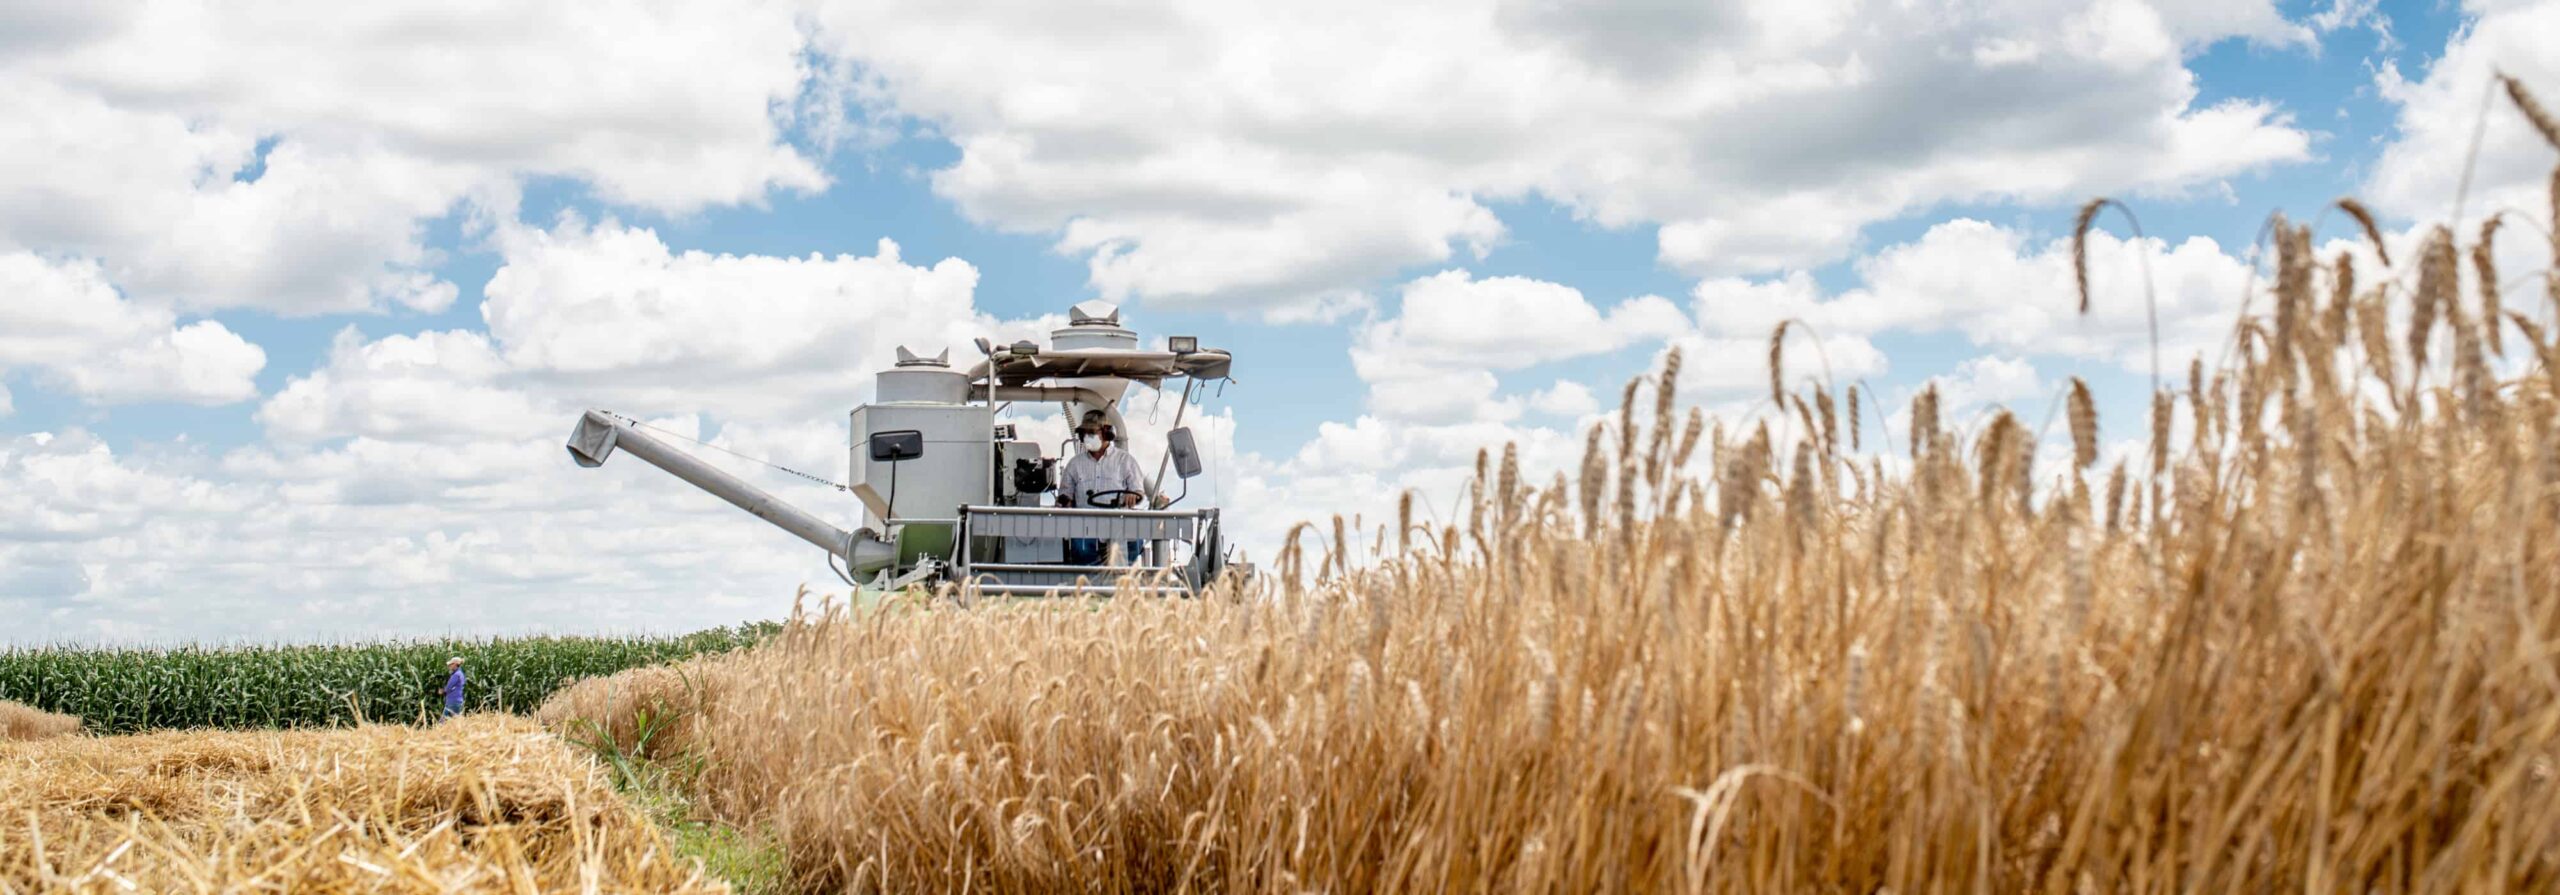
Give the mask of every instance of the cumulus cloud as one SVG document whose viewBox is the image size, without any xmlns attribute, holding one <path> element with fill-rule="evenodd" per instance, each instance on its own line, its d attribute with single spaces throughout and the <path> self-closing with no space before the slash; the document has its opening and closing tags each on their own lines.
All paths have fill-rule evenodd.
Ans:
<svg viewBox="0 0 2560 895">
<path fill-rule="evenodd" d="M 1769 387 L 1769 341 L 1767 333 L 1754 337 L 1721 336 L 1710 331 L 1688 334 L 1671 341 L 1684 355 L 1678 384 L 1682 393 L 1710 400 L 1747 399 L 1765 406 Z M 1885 373 L 1889 365 L 1887 356 L 1863 335 L 1823 334 L 1818 338 L 1790 333 L 1785 351 L 1783 379 L 1791 390 L 1813 380 L 1841 388 L 1858 379 Z"/>
<path fill-rule="evenodd" d="M 513 373 L 486 336 L 472 331 L 437 331 L 365 341 L 352 327 L 338 333 L 323 367 L 292 379 L 257 410 L 256 416 L 272 437 L 297 443 L 360 437 L 427 443 L 453 443 L 496 437 L 520 437 L 545 428 L 565 428 L 565 405 L 507 385 Z"/>
<path fill-rule="evenodd" d="M 510 371 L 565 396 L 651 412 L 708 412 L 756 417 L 848 409 L 869 388 L 868 371 L 890 364 L 899 345 L 973 359 L 972 339 L 985 334 L 1000 341 L 1044 335 L 1051 320 L 1002 322 L 977 312 L 971 300 L 979 274 L 968 262 L 949 257 L 928 265 L 906 263 L 896 243 L 882 239 L 872 255 L 747 256 L 671 251 L 652 230 L 607 222 L 592 226 L 572 218 L 549 230 L 511 229 L 499 239 L 506 262 L 489 280 L 483 310 L 493 348 Z"/>
<path fill-rule="evenodd" d="M 1539 412 L 1567 418 L 1577 418 L 1597 412 L 1598 404 L 1592 392 L 1580 383 L 1564 379 L 1533 393 L 1529 398 L 1529 405 Z"/>
<path fill-rule="evenodd" d="M 1521 399 L 1499 396 L 1495 371 L 1516 370 L 1545 363 L 1607 352 L 1680 334 L 1692 328 L 1688 318 L 1667 299 L 1648 295 L 1626 300 L 1604 311 L 1569 286 L 1521 277 L 1475 278 L 1464 270 L 1449 270 L 1405 283 L 1396 316 L 1372 319 L 1357 330 L 1351 354 L 1354 370 L 1370 386 L 1369 411 L 1387 419 L 1444 423 L 1509 420 L 1521 414 Z"/>
<path fill-rule="evenodd" d="M 2395 127 L 2363 188 L 2376 210 L 2403 221 L 2439 220 L 2453 211 L 2462 178 L 2469 176 L 2466 219 L 2505 209 L 2542 209 L 2554 161 L 2553 150 L 2515 110 L 2491 78 L 2500 72 L 2523 81 L 2549 108 L 2560 101 L 2560 61 L 2549 50 L 2547 36 L 2560 32 L 2560 5 L 2548 3 L 2466 3 L 2474 18 L 2452 34 L 2444 50 L 2413 80 L 2393 64 L 2384 64 L 2375 75 L 2379 95 L 2398 107 Z M 2478 137 L 2476 158 L 2472 157 L 2475 129 Z"/>
<path fill-rule="evenodd" d="M 782 421 L 832 417 L 867 399 L 873 370 L 890 365 L 899 346 L 972 358 L 971 339 L 984 334 L 1000 341 L 1043 335 L 1056 319 L 999 320 L 977 312 L 972 300 L 977 272 L 963 260 L 945 259 L 929 266 L 906 263 L 895 244 L 884 239 L 872 255 L 785 257 L 672 251 L 653 230 L 568 217 L 549 230 L 509 227 L 497 239 L 504 260 L 484 289 L 487 330 L 436 331 L 368 340 L 352 329 L 341 331 L 321 368 L 293 378 L 256 413 L 272 436 L 295 444 L 353 437 L 435 442 L 531 437 L 566 427 L 580 407 L 598 406 L 648 418 L 708 418 L 748 423 L 748 431 L 771 432 Z"/>
<path fill-rule="evenodd" d="M 0 149 L 0 246 L 99 258 L 112 279 L 139 300 L 205 310 L 244 306 L 300 314 L 405 306 L 434 312 L 452 303 L 456 289 L 431 275 L 438 261 L 422 240 L 423 226 L 465 205 L 504 218 L 523 179 L 545 175 L 581 181 L 607 202 L 672 212 L 759 200 L 774 190 L 815 190 L 826 183 L 815 162 L 782 139 L 812 69 L 794 7 L 770 2 L 707 7 L 652 3 L 502 8 L 396 3 L 310 7 L 289 2 L 214 7 L 168 4 L 39 17 L 34 26 L 50 40 L 0 43 L 0 112 L 16 134 Z"/>
<path fill-rule="evenodd" d="M 1590 303 L 1580 291 L 1564 285 L 1522 277 L 1473 278 L 1463 270 L 1449 270 L 1404 285 L 1399 316 L 1366 329 L 1361 336 L 1366 349 L 1419 363 L 1465 362 L 1502 370 L 1613 350 L 1638 341 L 1673 334 L 1688 328 L 1688 321 L 1674 304 L 1657 296 L 1638 296 L 1604 311 Z"/>
<path fill-rule="evenodd" d="M 2206 237 L 2192 237 L 2173 246 L 2162 240 L 2125 238 L 2094 231 L 2089 240 L 2092 312 L 2079 314 L 2069 238 L 2035 241 L 2022 232 L 1975 220 L 1959 219 L 1934 225 L 1917 240 L 1880 249 L 1853 264 L 1862 285 L 1828 297 L 1801 272 L 1772 280 L 1709 279 L 1695 289 L 1698 319 L 1711 331 L 1737 336 L 1768 333 L 1781 319 L 1802 319 L 1826 337 L 1866 336 L 1886 331 L 1959 333 L 1977 345 L 2038 354 L 2111 360 L 2135 370 L 2148 370 L 2150 333 L 2145 274 L 2159 313 L 2163 357 L 2172 363 L 2220 344 L 2239 308 L 2251 277 L 2249 266 Z"/>
<path fill-rule="evenodd" d="M 2316 40 L 2315 26 L 2287 20 L 2272 3 L 2233 3 L 2220 0 L 2153 0 L 2164 26 L 2185 43 L 2193 44 L 2228 37 L 2242 37 L 2254 43 L 2275 46 L 2308 46 Z M 2332 18 L 2346 17 L 2348 12 L 2332 10 L 2327 13 Z"/>
<path fill-rule="evenodd" d="M 2046 386 L 2033 366 L 2022 358 L 1987 355 L 1969 359 L 1961 363 L 1951 376 L 1939 378 L 1942 411 L 1953 412 L 2004 404 L 2045 395 Z"/>
<path fill-rule="evenodd" d="M 1949 201 L 2058 201 L 2100 192 L 2180 189 L 2308 155 L 2308 137 L 2270 104 L 2240 99 L 2201 106 L 2185 53 L 2228 36 L 2289 45 L 2303 36 L 2267 3 L 2028 3 L 1954 9 L 1883 3 L 1755 3 L 1691 9 L 1646 1 L 1602 3 L 1259 4 L 1166 8 L 1143 3 L 1096 11 L 1000 2 L 959 9 L 877 0 L 830 4 L 817 15 L 822 47 L 858 61 L 872 112 L 911 120 L 953 141 L 961 156 L 934 174 L 935 188 L 975 220 L 1015 230 L 1062 233 L 1059 249 L 1088 256 L 1098 288 L 1175 305 L 1262 308 L 1480 250 L 1503 231 L 1485 203 L 1539 195 L 1606 227 L 1660 223 L 1661 258 L 1690 271 L 1747 274 L 1828 261 L 1849 250 L 1866 224 Z"/>
<path fill-rule="evenodd" d="M 550 420 L 575 407 L 602 406 L 645 415 L 695 415 L 754 420 L 840 412 L 868 396 L 870 370 L 889 365 L 898 346 L 973 358 L 971 340 L 983 334 L 1001 341 L 1043 335 L 1058 319 L 999 320 L 976 311 L 972 299 L 977 273 L 967 262 L 947 258 L 928 266 L 905 263 L 895 243 L 883 239 L 872 255 L 786 257 L 673 251 L 650 229 L 568 218 L 552 229 L 511 228 L 499 239 L 504 260 L 485 288 L 486 330 L 437 331 L 367 340 L 353 329 L 341 331 L 323 367 L 294 378 L 257 413 L 273 436 L 299 441 L 359 435 L 407 439 L 523 434 L 529 420 Z"/>
<path fill-rule="evenodd" d="M 254 397 L 257 390 L 254 378 L 267 362 L 265 352 L 216 321 L 202 320 L 180 325 L 175 313 L 130 302 L 106 281 L 97 264 L 83 261 L 53 262 L 29 252 L 0 253 L 0 308 L 0 373 L 14 368 L 34 370 L 42 380 L 89 401 L 106 404 L 159 400 L 218 405 Z M 0 413 L 9 407 L 5 391 L 0 393 Z"/>
</svg>

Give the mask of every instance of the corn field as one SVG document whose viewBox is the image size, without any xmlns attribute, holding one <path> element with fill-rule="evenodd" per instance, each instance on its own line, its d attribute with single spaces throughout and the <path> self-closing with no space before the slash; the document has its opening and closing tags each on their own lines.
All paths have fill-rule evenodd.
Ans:
<svg viewBox="0 0 2560 895">
<path fill-rule="evenodd" d="M 569 681 L 746 646 L 776 629 L 767 623 L 671 637 L 550 637 L 299 646 L 182 647 L 163 649 L 30 648 L 0 651 L 0 699 L 81 718 L 92 733 L 113 734 L 168 728 L 256 729 L 343 726 L 358 720 L 408 721 L 438 713 L 448 657 L 466 658 L 468 710 L 527 713 Z"/>
<path fill-rule="evenodd" d="M 2271 225 L 2274 274 L 2235 326 L 2226 360 L 2200 359 L 2137 420 L 2101 420 L 2084 382 L 2067 389 L 2068 461 L 2040 466 L 2030 425 L 2004 409 L 1967 422 L 1942 418 L 1934 388 L 1916 396 L 1892 463 L 1862 443 L 1856 391 L 1784 388 L 1784 324 L 1770 343 L 1771 413 L 1730 425 L 1678 410 L 1676 366 L 1629 384 L 1616 417 L 1591 429 L 1579 477 L 1527 481 L 1510 450 L 1484 454 L 1458 519 L 1302 527 L 1265 588 L 1203 600 L 998 608 L 954 588 L 873 611 L 812 610 L 760 647 L 696 663 L 684 688 L 635 676 L 619 699 L 596 684 L 545 714 L 594 718 L 672 704 L 698 715 L 666 749 L 703 758 L 694 802 L 723 821 L 775 835 L 800 891 L 1227 892 L 1559 891 L 1820 892 L 2560 891 L 2560 348 L 2546 324 L 2560 308 L 2560 265 L 2545 308 L 2506 307 L 2489 248 L 2496 221 L 2468 242 L 2437 226 L 2367 268 L 2313 254 L 2310 229 L 2280 218 Z M 2101 466 L 2101 425 L 2148 434 L 2147 451 Z M 2517 101 L 2560 148 L 2560 130 L 2510 82 Z"/>
</svg>

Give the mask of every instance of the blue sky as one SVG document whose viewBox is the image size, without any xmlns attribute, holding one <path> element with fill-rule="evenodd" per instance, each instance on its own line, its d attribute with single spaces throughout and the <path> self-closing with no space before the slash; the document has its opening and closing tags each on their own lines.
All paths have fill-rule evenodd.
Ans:
<svg viewBox="0 0 2560 895">
<path fill-rule="evenodd" d="M 797 543 L 647 470 L 572 471 L 555 448 L 578 407 L 599 405 L 705 431 L 741 451 L 840 475 L 843 419 L 890 346 L 1035 332 L 1072 302 L 1109 297 L 1148 335 L 1195 334 L 1237 352 L 1237 383 L 1212 403 L 1216 493 L 1264 550 L 1293 519 L 1380 512 L 1406 487 L 1445 502 L 1478 445 L 1515 440 L 1533 469 L 1569 469 L 1585 426 L 1670 345 L 1690 353 L 1683 395 L 1723 419 L 1748 418 L 1769 325 L 1789 316 L 1812 324 L 1798 362 L 1867 384 L 1887 415 L 1933 378 L 1975 409 L 2005 402 L 2040 420 L 2069 376 L 2088 377 L 2114 420 L 2138 419 L 2145 379 L 2134 259 L 2153 267 L 2177 371 L 2236 309 L 2266 214 L 2316 215 L 2334 197 L 2364 193 L 2395 229 L 2442 215 L 2492 67 L 2560 95 L 2553 64 L 2525 38 L 2560 23 L 2552 3 L 2078 3 L 1906 9 L 1858 4 L 1420 3 L 1361 22 L 1323 11 L 879 3 L 751 3 L 737 12 L 640 2 L 573 11 L 421 12 L 440 27 L 400 26 L 402 10 L 262 9 L 212 20 L 182 8 L 99 5 L 9 13 L 36 42 L 0 43 L 1 110 L 45 126 L 0 144 L 18 199 L 0 201 L 1 326 L 0 455 L 0 611 L 12 641 L 327 637 L 696 626 L 780 614 L 796 585 L 827 580 Z M 2103 314 L 2073 319 L 2056 249 L 2080 200 L 2102 193 L 2124 197 L 2153 241 L 2136 243 L 2113 215 L 2096 253 Z M 2474 188 L 2482 203 L 2529 204 L 2545 159 L 2510 121 L 2484 133 Z M 839 497 L 786 490 L 786 494 L 849 516 Z M 2351 235 L 2331 212 L 2322 239 Z"/>
</svg>

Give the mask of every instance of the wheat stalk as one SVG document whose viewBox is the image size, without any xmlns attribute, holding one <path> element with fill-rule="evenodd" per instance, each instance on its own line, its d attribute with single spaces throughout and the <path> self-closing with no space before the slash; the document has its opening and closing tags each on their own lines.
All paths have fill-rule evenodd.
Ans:
<svg viewBox="0 0 2560 895">
<path fill-rule="evenodd" d="M 2169 462 L 2172 421 L 2172 400 L 2168 392 L 2154 392 L 2151 419 L 2151 473 L 2155 478 L 2165 471 Z"/>
<path fill-rule="evenodd" d="M 2505 355 L 2501 326 L 2503 319 L 2500 283 L 2494 257 L 2495 236 L 2504 215 L 2492 214 L 2482 222 L 2478 238 L 2471 251 L 2482 308 L 2482 322 L 2490 349 L 2500 357 Z"/>
<path fill-rule="evenodd" d="M 2556 119 L 2518 79 L 2500 73 L 2498 77 L 2511 100 L 2548 144 L 2555 148 L 2560 148 L 2560 119 Z M 2555 217 L 2554 221 L 2560 221 L 2560 217 Z"/>
<path fill-rule="evenodd" d="M 2370 210 L 2359 200 L 2353 197 L 2337 199 L 2334 204 L 2357 223 L 2376 252 L 2377 257 L 2384 266 L 2391 266 L 2387 243 L 2383 237 L 2382 232 Z"/>
<path fill-rule="evenodd" d="M 1913 458 L 1917 460 L 1923 455 L 1925 446 L 1934 445 L 1939 429 L 1939 394 L 1934 380 L 1922 389 L 1912 402 L 1911 449 Z"/>
<path fill-rule="evenodd" d="M 1787 401 L 1784 385 L 1783 372 L 1783 358 L 1784 336 L 1793 320 L 1785 320 L 1777 324 L 1770 337 L 1767 362 L 1772 401 L 1783 411 Z"/>
<path fill-rule="evenodd" d="M 2082 470 L 2092 466 L 2098 458 L 2098 439 L 2097 416 L 2093 398 L 2087 383 L 2075 375 L 2071 380 L 2068 411 L 2069 423 L 2073 440 L 2075 465 Z"/>
</svg>

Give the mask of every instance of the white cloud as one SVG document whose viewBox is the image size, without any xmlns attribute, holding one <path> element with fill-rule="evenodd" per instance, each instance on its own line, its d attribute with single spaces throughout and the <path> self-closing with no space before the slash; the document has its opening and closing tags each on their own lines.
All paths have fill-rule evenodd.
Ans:
<svg viewBox="0 0 2560 895">
<path fill-rule="evenodd" d="M 1386 420 L 1420 423 L 1451 424 L 1480 421 L 1503 422 L 1519 417 L 1523 405 L 1518 397 L 1498 395 L 1499 382 L 1491 372 L 1483 369 L 1416 367 L 1398 370 L 1369 382 L 1368 411 Z"/>
<path fill-rule="evenodd" d="M 601 402 L 632 412 L 703 412 L 750 417 L 844 411 L 867 392 L 869 371 L 889 365 L 900 344 L 931 352 L 951 347 L 955 358 L 975 358 L 969 341 L 983 334 L 1005 340 L 1046 334 L 1043 321 L 1000 322 L 976 312 L 971 302 L 978 272 L 965 261 L 947 258 L 928 266 L 907 264 L 895 244 L 883 239 L 872 256 L 743 256 L 671 251 L 652 231 L 608 222 L 590 226 L 572 219 L 549 231 L 511 228 L 499 239 L 507 263 L 489 280 L 483 310 L 492 343 L 510 370 L 578 402 Z"/>
<path fill-rule="evenodd" d="M 351 328 L 340 333 L 323 367 L 290 380 L 256 415 L 273 437 L 293 444 L 357 437 L 440 444 L 563 433 L 581 408 L 602 407 L 646 418 L 708 418 L 743 422 L 759 433 L 786 421 L 823 420 L 841 436 L 841 421 L 830 419 L 868 398 L 871 371 L 890 365 L 899 346 L 974 358 L 970 340 L 984 334 L 1000 341 L 1043 335 L 1055 318 L 1002 322 L 974 310 L 975 269 L 956 258 L 926 266 L 906 264 L 894 243 L 882 240 L 874 255 L 783 257 L 670 251 L 653 230 L 567 218 L 550 231 L 508 226 L 496 238 L 505 260 L 484 289 L 488 331 L 439 331 L 367 340 Z"/>
<path fill-rule="evenodd" d="M 876 113 L 908 117 L 957 144 L 961 158 L 934 174 L 934 187 L 973 219 L 1009 229 L 1062 233 L 1061 250 L 1089 254 L 1098 288 L 1184 306 L 1266 307 L 1480 249 L 1503 232 L 1486 203 L 1541 195 L 1607 227 L 1660 222 L 1662 258 L 1691 271 L 1753 272 L 1838 258 L 1866 224 L 1948 201 L 2060 201 L 2100 192 L 2180 189 L 2308 155 L 2308 137 L 2267 104 L 2237 100 L 2202 108 L 2182 54 L 2226 35 L 2281 42 L 2298 33 L 2266 4 L 2176 4 L 2166 16 L 2131 0 L 1954 7 L 1880 3 L 1768 3 L 1687 11 L 1653 3 L 1319 3 L 1071 9 L 1042 4 L 912 5 L 886 1 L 833 3 L 817 15 L 824 47 L 860 61 L 865 96 Z"/>
<path fill-rule="evenodd" d="M 2560 32 L 2560 3 L 2478 4 L 2467 10 L 2477 17 L 2453 33 L 2443 51 L 2416 80 L 2407 79 L 2395 65 L 2386 65 L 2375 75 L 2381 97 L 2399 107 L 2395 132 L 2375 163 L 2363 191 L 2379 213 L 2405 221 L 2441 219 L 2452 212 L 2463 176 L 2471 178 L 2463 212 L 2467 221 L 2500 209 L 2541 210 L 2555 160 L 2554 150 L 2535 133 L 2491 79 L 2499 71 L 2523 81 L 2549 108 L 2560 103 L 2560 59 L 2550 52 L 2548 36 Z M 2477 131 L 2477 160 L 2469 159 Z"/>
<path fill-rule="evenodd" d="M 2046 387 L 2034 367 L 2022 358 L 1987 355 L 1969 359 L 1960 364 L 1953 376 L 1940 379 L 1942 410 L 1953 411 L 2005 404 L 2044 395 Z"/>
<path fill-rule="evenodd" d="M 1712 400 L 1746 398 L 1765 404 L 1769 388 L 1768 337 L 1728 337 L 1702 333 L 1684 336 L 1672 342 L 1684 353 L 1678 386 L 1682 393 Z M 1784 358 L 1784 381 L 1791 390 L 1811 381 L 1826 382 L 1838 389 L 1859 378 L 1876 376 L 1888 370 L 1888 357 L 1863 336 L 1824 334 L 1817 338 L 1789 333 Z"/>
<path fill-rule="evenodd" d="M 1577 418 L 1598 412 L 1598 404 L 1592 392 L 1579 382 L 1564 380 L 1555 383 L 1549 387 L 1535 392 L 1529 398 L 1530 407 L 1542 413 L 1568 418 Z"/>
<path fill-rule="evenodd" d="M 1464 270 L 1449 270 L 1404 284 L 1399 316 L 1364 329 L 1361 338 L 1363 350 L 1415 363 L 1465 362 L 1500 370 L 1614 350 L 1649 338 L 1659 338 L 1686 330 L 1690 324 L 1675 305 L 1657 296 L 1641 296 L 1624 301 L 1605 312 L 1591 304 L 1578 289 L 1539 280 L 1509 276 L 1474 279 Z"/>
<path fill-rule="evenodd" d="M 1810 278 L 1798 273 L 1768 281 L 1717 279 L 1702 282 L 1695 292 L 1698 318 L 1711 331 L 1737 336 L 1768 333 L 1781 319 L 1802 319 L 1827 338 L 1902 332 L 1955 331 L 1978 345 L 2038 354 L 2113 360 L 2132 370 L 2149 369 L 2149 313 L 2144 302 L 2146 264 L 2151 295 L 2157 299 L 2164 362 L 2174 364 L 2197 352 L 2216 348 L 2227 333 L 2249 282 L 2250 268 L 2208 238 L 2192 237 L 2173 247 L 2161 240 L 2120 238 L 2099 230 L 2089 237 L 2092 313 L 2080 315 L 2068 237 L 2035 244 L 2023 233 L 1979 221 L 1959 219 L 1935 225 L 1914 241 L 1887 247 L 1855 263 L 1861 286 L 1827 298 Z"/>
<path fill-rule="evenodd" d="M 1522 399 L 1496 395 L 1500 384 L 1493 373 L 1610 351 L 1687 332 L 1691 322 L 1670 301 L 1651 295 L 1628 299 L 1605 311 L 1591 304 L 1578 289 L 1523 277 L 1474 278 L 1464 270 L 1449 270 L 1404 284 L 1397 316 L 1369 321 L 1358 329 L 1350 355 L 1356 372 L 1369 386 L 1368 410 L 1387 420 L 1434 423 L 1511 420 L 1521 414 Z"/>
<path fill-rule="evenodd" d="M 0 114 L 13 122 L 15 137 L 0 146 L 0 247 L 93 257 L 137 300 L 200 309 L 254 307 L 299 314 L 400 306 L 437 311 L 454 300 L 455 287 L 435 280 L 421 228 L 467 204 L 481 215 L 508 216 L 520 181 L 541 175 L 581 181 L 606 201 L 671 212 L 760 200 L 772 190 L 814 190 L 826 182 L 814 162 L 782 141 L 782 128 L 811 73 L 795 8 L 781 3 L 697 5 L 618 2 L 599 7 L 456 7 L 449 4 L 158 4 L 94 15 L 45 15 L 33 26 L 49 39 L 0 43 Z"/>
<path fill-rule="evenodd" d="M 266 354 L 218 322 L 206 319 L 179 326 L 175 313 L 130 302 L 107 283 L 97 265 L 85 261 L 53 262 L 29 252 L 0 252 L 0 314 L 0 373 L 15 368 L 34 370 L 41 379 L 92 402 L 108 404 L 158 400 L 220 405 L 256 395 L 255 375 L 265 366 Z M 5 393 L 0 393 L 0 412 L 8 408 Z"/>
<path fill-rule="evenodd" d="M 2234 3 L 2223 0 L 2153 0 L 2164 25 L 2184 43 L 2193 44 L 2228 37 L 2241 37 L 2257 43 L 2275 46 L 2308 46 L 2317 39 L 2313 28 L 2286 20 L 2273 3 Z"/>
<path fill-rule="evenodd" d="M 2389 16 L 2380 11 L 2378 0 L 2334 0 L 2328 8 L 2312 15 L 2307 20 L 2307 24 L 2318 33 L 2325 34 L 2351 28 L 2367 28 L 2375 33 L 2379 50 L 2386 52 L 2396 49 L 2398 45 L 2391 31 L 2392 22 Z"/>
<path fill-rule="evenodd" d="M 512 373 L 485 335 L 467 331 L 438 331 L 366 341 L 352 328 L 340 332 L 323 367 L 292 379 L 255 413 L 270 435 L 291 444 L 360 436 L 420 443 L 451 443 L 493 438 L 520 438 L 553 427 L 565 432 L 570 418 L 564 405 L 506 385 Z"/>
</svg>

